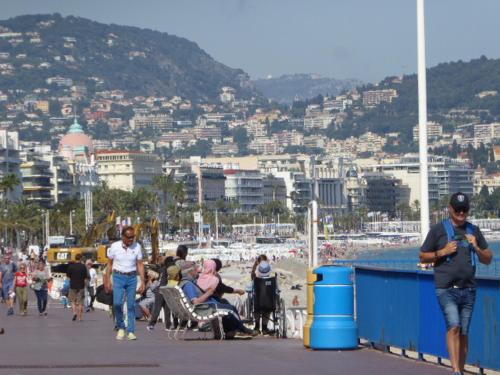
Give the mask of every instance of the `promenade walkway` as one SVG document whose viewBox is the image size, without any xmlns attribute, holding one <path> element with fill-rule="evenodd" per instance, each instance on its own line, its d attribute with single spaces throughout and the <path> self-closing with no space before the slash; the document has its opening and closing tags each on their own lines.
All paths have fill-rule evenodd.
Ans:
<svg viewBox="0 0 500 375">
<path fill-rule="evenodd" d="M 168 340 L 162 325 L 158 324 L 154 333 L 146 331 L 144 322 L 137 325 L 138 340 L 134 342 L 116 341 L 112 322 L 106 312 L 98 311 L 85 314 L 83 322 L 71 322 L 71 311 L 62 309 L 56 301 L 49 306 L 49 317 L 39 317 L 34 307 L 30 307 L 28 316 L 24 317 L 17 315 L 7 318 L 5 304 L 0 305 L 0 326 L 5 328 L 5 334 L 0 336 L 0 374 L 18 375 L 73 374 L 139 375 L 162 374 L 270 374 L 274 375 L 287 374 L 344 374 L 355 375 L 359 374 L 442 375 L 452 373 L 447 369 L 434 365 L 406 359 L 365 348 L 353 351 L 312 351 L 304 349 L 300 340 L 265 338 L 236 341 L 180 341 Z M 30 299 L 34 302 L 34 295 L 30 293 Z"/>
</svg>

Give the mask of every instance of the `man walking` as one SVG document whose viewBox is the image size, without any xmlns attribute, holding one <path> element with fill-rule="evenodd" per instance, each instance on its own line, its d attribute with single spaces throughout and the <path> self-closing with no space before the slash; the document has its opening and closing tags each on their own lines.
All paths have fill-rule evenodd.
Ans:
<svg viewBox="0 0 500 375">
<path fill-rule="evenodd" d="M 437 298 L 445 319 L 447 331 L 447 343 L 451 364 L 455 375 L 463 374 L 468 348 L 468 332 L 476 295 L 475 273 L 477 260 L 484 264 L 490 264 L 493 256 L 479 228 L 466 221 L 470 208 L 468 196 L 460 192 L 452 195 L 448 206 L 449 218 L 431 228 L 421 248 L 420 259 L 421 263 L 434 263 L 434 275 Z"/>
<path fill-rule="evenodd" d="M 83 257 L 82 254 L 77 254 L 75 257 L 76 262 L 72 263 L 68 266 L 67 272 L 67 276 L 70 281 L 70 287 L 68 297 L 72 305 L 73 311 L 73 316 L 72 320 L 75 321 L 78 319 L 78 322 L 82 320 L 85 295 L 86 282 L 89 278 L 87 268 L 82 262 Z"/>
<path fill-rule="evenodd" d="M 15 293 L 14 288 L 15 273 L 17 272 L 17 265 L 11 259 L 10 255 L 7 254 L 3 256 L 3 264 L 0 265 L 0 289 L 2 290 L 3 298 L 7 301 L 8 310 L 7 315 L 14 315 L 14 308 L 13 310 Z"/>
<path fill-rule="evenodd" d="M 135 232 L 133 227 L 128 226 L 122 229 L 122 239 L 112 244 L 108 251 L 108 264 L 104 281 L 105 288 L 107 292 L 113 291 L 113 307 L 116 319 L 116 326 L 118 327 L 117 340 L 122 340 L 126 337 L 125 330 L 127 330 L 127 340 L 136 340 L 135 331 L 135 298 L 137 286 L 137 274 L 139 274 L 141 283 L 138 292 L 143 293 L 145 284 L 144 269 L 141 247 L 135 240 Z M 124 296 L 126 296 L 127 304 L 127 328 L 125 325 L 123 314 L 123 308 Z M 113 274 L 113 285 L 111 285 L 111 271 Z"/>
<path fill-rule="evenodd" d="M 88 259 L 85 264 L 87 268 L 89 277 L 89 280 L 87 286 L 88 300 L 86 306 L 86 312 L 94 311 L 93 303 L 94 303 L 95 298 L 95 294 L 97 286 L 97 273 L 95 269 L 93 267 L 93 261 L 90 259 Z"/>
</svg>

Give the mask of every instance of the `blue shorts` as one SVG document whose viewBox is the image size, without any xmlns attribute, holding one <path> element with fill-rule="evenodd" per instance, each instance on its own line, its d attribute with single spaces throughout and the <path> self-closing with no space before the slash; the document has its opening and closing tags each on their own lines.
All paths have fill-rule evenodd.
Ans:
<svg viewBox="0 0 500 375">
<path fill-rule="evenodd" d="M 445 319 L 447 331 L 454 327 L 459 327 L 462 335 L 468 335 L 469 328 L 476 296 L 476 288 L 456 288 L 452 287 L 445 289 L 436 289 L 436 294 Z"/>
<path fill-rule="evenodd" d="M 10 298 L 9 295 L 9 291 L 13 291 L 14 289 L 14 282 L 13 279 L 11 282 L 3 283 L 2 284 L 2 288 L 3 298 L 6 300 Z"/>
</svg>

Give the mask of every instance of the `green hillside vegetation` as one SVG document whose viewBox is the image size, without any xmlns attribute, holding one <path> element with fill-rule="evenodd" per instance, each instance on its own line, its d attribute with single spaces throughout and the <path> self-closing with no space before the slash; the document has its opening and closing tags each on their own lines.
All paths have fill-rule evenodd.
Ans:
<svg viewBox="0 0 500 375">
<path fill-rule="evenodd" d="M 485 91 L 500 91 L 500 59 L 489 59 L 483 56 L 468 62 L 460 61 L 440 64 L 427 70 L 428 100 L 429 119 L 441 122 L 447 131 L 459 124 L 443 117 L 452 109 L 460 109 L 476 114 L 481 111 L 478 115 L 483 122 L 497 121 L 500 117 L 500 95 L 479 98 L 475 95 Z M 395 83 L 394 77 L 388 77 L 377 85 L 366 85 L 358 88 L 359 92 L 392 88 L 397 90 L 399 96 L 390 103 L 384 103 L 373 109 L 367 109 L 361 117 L 349 116 L 342 129 L 329 129 L 328 134 L 333 137 L 340 138 L 345 138 L 351 135 L 357 136 L 367 131 L 383 134 L 390 132 L 402 132 L 403 140 L 407 142 L 412 140 L 412 127 L 418 123 L 418 95 L 417 74 L 403 76 L 401 83 Z"/>
<path fill-rule="evenodd" d="M 85 83 L 91 90 L 95 84 L 89 77 L 97 77 L 105 81 L 97 90 L 119 89 L 128 91 L 136 95 L 157 95 L 172 96 L 177 95 L 194 100 L 216 100 L 222 86 L 230 86 L 235 88 L 241 97 L 248 97 L 256 93 L 246 85 L 249 76 L 240 69 L 232 69 L 214 60 L 194 42 L 166 33 L 134 27 L 104 24 L 73 16 L 63 17 L 58 14 L 21 16 L 0 22 L 0 26 L 6 27 L 15 32 L 37 32 L 42 40 L 42 44 L 30 43 L 28 37 L 24 36 L 24 42 L 14 46 L 4 39 L 0 39 L 0 50 L 15 56 L 26 53 L 26 59 L 12 59 L 16 69 L 14 76 L 0 75 L 0 85 L 1 89 L 20 88 L 28 90 L 46 86 L 45 79 L 57 75 L 70 78 L 79 83 Z M 42 62 L 49 62 L 52 67 L 41 69 L 21 69 L 21 64 L 31 64 L 37 67 Z M 74 48 L 66 46 L 63 37 L 75 38 Z M 40 22 L 54 20 L 53 25 L 46 27 L 40 26 Z M 64 61 L 66 55 L 72 55 L 75 61 Z M 55 61 L 54 56 L 60 56 L 62 61 Z"/>
</svg>

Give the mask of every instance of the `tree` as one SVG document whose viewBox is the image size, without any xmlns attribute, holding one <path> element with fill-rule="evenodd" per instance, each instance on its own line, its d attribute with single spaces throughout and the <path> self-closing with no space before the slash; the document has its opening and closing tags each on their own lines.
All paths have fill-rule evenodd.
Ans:
<svg viewBox="0 0 500 375">
<path fill-rule="evenodd" d="M 17 186 L 21 184 L 21 180 L 19 178 L 16 174 L 11 173 L 6 175 L 5 175 L 1 182 L 0 183 L 0 192 L 1 190 L 4 194 L 5 192 L 5 197 L 8 201 L 9 200 L 9 196 L 12 191 L 14 191 Z"/>
<path fill-rule="evenodd" d="M 173 172 L 168 175 L 160 175 L 154 176 L 153 181 L 153 186 L 162 193 L 161 199 L 162 207 L 166 207 L 168 200 L 168 196 L 171 192 L 175 184 L 173 176 Z"/>
<path fill-rule="evenodd" d="M 248 144 L 250 140 L 248 136 L 247 131 L 243 126 L 239 126 L 234 129 L 232 134 L 234 142 L 236 142 L 238 146 L 239 152 L 240 155 L 244 155 L 248 153 Z"/>
</svg>

